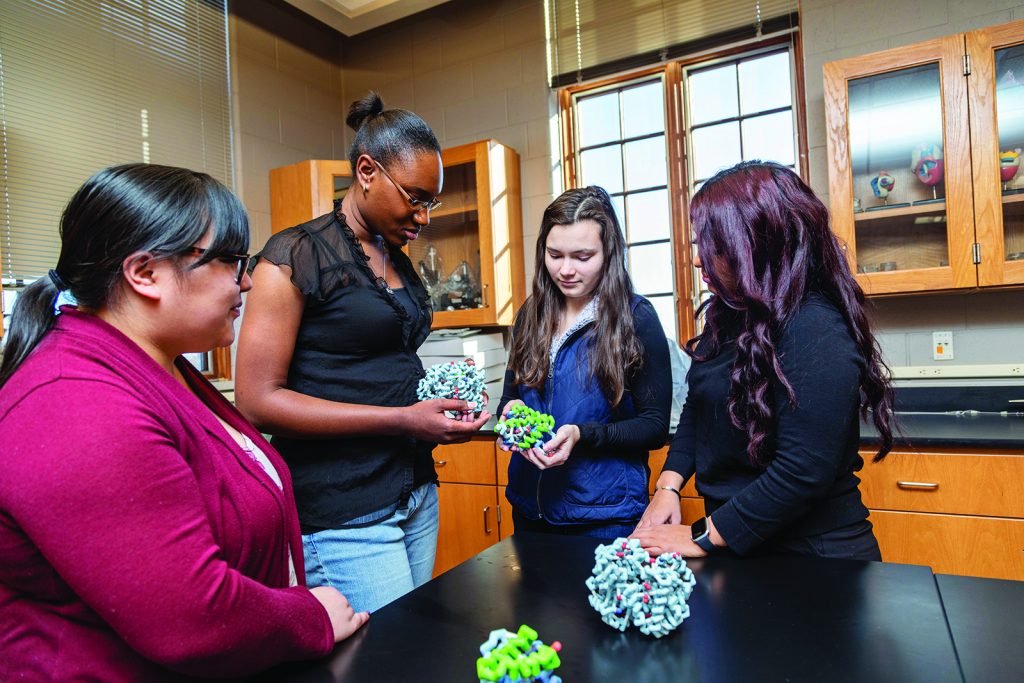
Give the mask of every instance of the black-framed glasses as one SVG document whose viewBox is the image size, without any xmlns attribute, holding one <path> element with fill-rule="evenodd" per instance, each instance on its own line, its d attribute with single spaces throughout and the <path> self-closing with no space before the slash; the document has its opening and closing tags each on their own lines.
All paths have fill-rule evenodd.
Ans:
<svg viewBox="0 0 1024 683">
<path fill-rule="evenodd" d="M 436 197 L 429 200 L 423 200 L 415 198 L 408 193 L 402 186 L 395 181 L 381 164 L 377 161 L 373 160 L 375 164 L 388 179 L 393 184 L 403 197 L 407 200 L 414 212 L 418 212 L 425 209 L 428 213 L 438 208 L 443 202 Z"/>
<path fill-rule="evenodd" d="M 226 264 L 232 265 L 235 269 L 234 279 L 240 286 L 249 264 L 251 257 L 249 254 L 222 254 L 214 257 L 210 260 L 216 260 Z M 207 253 L 208 249 L 192 246 L 189 251 L 202 257 Z"/>
</svg>

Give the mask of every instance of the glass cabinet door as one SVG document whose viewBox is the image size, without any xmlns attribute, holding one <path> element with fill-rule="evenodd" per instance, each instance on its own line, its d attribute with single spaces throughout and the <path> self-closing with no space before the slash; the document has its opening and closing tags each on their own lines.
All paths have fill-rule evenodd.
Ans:
<svg viewBox="0 0 1024 683">
<path fill-rule="evenodd" d="M 481 249 L 477 189 L 477 166 L 475 160 L 445 167 L 440 207 L 431 212 L 429 225 L 422 229 L 417 240 L 409 243 L 408 254 L 426 288 L 437 320 L 437 313 L 482 309 L 485 305 L 485 289 L 481 275 Z"/>
<path fill-rule="evenodd" d="M 849 131 L 856 247 L 856 273 L 869 273 L 944 267 L 950 265 L 947 226 L 942 94 L 939 64 L 930 64 L 849 81 Z"/>
<path fill-rule="evenodd" d="M 1024 175 L 1021 171 L 1021 163 L 1024 159 L 1024 30 L 1024 22 L 1018 21 L 965 34 L 971 68 L 970 109 L 975 181 L 975 211 L 980 250 L 979 283 L 983 286 L 1024 283 Z"/>
<path fill-rule="evenodd" d="M 825 95 L 828 130 L 830 194 L 834 230 L 846 246 L 848 259 L 860 285 L 870 294 L 933 290 L 977 286 L 977 270 L 971 257 L 974 240 L 966 79 L 962 73 L 963 41 L 950 36 L 825 65 Z"/>
</svg>

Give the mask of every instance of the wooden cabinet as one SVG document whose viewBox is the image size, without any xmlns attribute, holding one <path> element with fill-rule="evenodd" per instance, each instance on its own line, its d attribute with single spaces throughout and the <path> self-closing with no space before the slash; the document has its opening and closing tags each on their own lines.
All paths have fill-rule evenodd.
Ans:
<svg viewBox="0 0 1024 683">
<path fill-rule="evenodd" d="M 487 140 L 442 150 L 444 180 L 440 206 L 430 213 L 430 224 L 423 228 L 418 239 L 407 244 L 406 251 L 429 292 L 434 310 L 434 328 L 512 325 L 518 307 L 525 298 L 525 278 L 522 237 L 521 197 L 518 153 L 496 141 Z M 343 198 L 351 183 L 351 169 L 348 161 L 308 160 L 270 171 L 272 229 L 274 233 L 331 211 L 333 200 Z"/>
<path fill-rule="evenodd" d="M 697 520 L 705 516 L 705 512 L 703 500 L 697 492 L 695 486 L 695 478 L 691 477 L 686 483 L 681 491 L 680 505 L 682 516 L 682 524 L 691 525 Z M 669 446 L 665 446 L 658 450 L 651 452 L 649 459 L 651 474 L 649 485 L 649 494 L 653 497 L 657 481 L 666 460 Z"/>
<path fill-rule="evenodd" d="M 933 452 L 894 451 L 880 463 L 870 463 L 873 452 L 862 451 L 866 464 L 860 473 L 863 500 L 869 509 L 884 561 L 929 565 L 935 572 L 997 578 L 1024 580 L 1024 453 L 990 452 L 965 453 L 937 449 Z"/>
<path fill-rule="evenodd" d="M 866 294 L 877 294 L 966 288 L 1024 283 L 1024 177 L 1001 181 L 1000 172 L 1010 175 L 1024 142 L 1024 83 L 1016 83 L 1012 69 L 1024 67 L 1024 21 L 947 37 L 826 64 L 824 70 L 830 194 L 834 230 L 845 244 L 848 260 Z M 1013 152 L 1000 168 L 1000 150 Z"/>
<path fill-rule="evenodd" d="M 502 514 L 500 500 L 504 500 L 504 487 L 497 486 L 495 444 L 494 438 L 480 436 L 464 444 L 446 445 L 435 448 L 433 456 L 441 485 L 439 489 L 440 525 L 434 571 L 435 577 L 477 554 L 501 539 L 499 519 Z"/>
</svg>

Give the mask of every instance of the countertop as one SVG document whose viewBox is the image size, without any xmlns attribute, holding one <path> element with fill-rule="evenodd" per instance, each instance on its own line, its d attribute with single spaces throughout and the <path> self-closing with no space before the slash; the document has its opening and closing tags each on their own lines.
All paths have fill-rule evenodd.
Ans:
<svg viewBox="0 0 1024 683">
<path fill-rule="evenodd" d="M 914 448 L 929 447 L 968 447 L 994 449 L 1024 450 L 1024 417 L 1015 416 L 1007 417 L 989 414 L 962 416 L 942 414 L 897 414 L 900 432 L 894 435 L 897 446 Z M 861 423 L 861 444 L 874 445 L 879 442 L 878 432 L 871 423 Z"/>
<path fill-rule="evenodd" d="M 726 554 L 688 562 L 698 581 L 688 602 L 692 614 L 678 629 L 657 640 L 632 628 L 622 633 L 604 624 L 590 606 L 584 581 L 592 572 L 596 539 L 518 533 L 374 613 L 363 629 L 320 662 L 289 664 L 268 672 L 261 681 L 474 681 L 478 648 L 492 629 L 531 625 L 545 642 L 562 641 L 560 676 L 568 683 L 699 681 L 714 683 L 720 681 L 963 681 L 936 581 L 927 567 L 883 563 L 799 557 L 739 558 Z M 996 662 L 1022 673 L 1015 650 L 995 652 Z"/>
</svg>

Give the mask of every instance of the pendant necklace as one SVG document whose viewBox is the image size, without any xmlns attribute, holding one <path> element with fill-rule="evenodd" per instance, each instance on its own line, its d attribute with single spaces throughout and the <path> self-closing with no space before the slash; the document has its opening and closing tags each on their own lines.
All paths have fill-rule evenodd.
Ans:
<svg viewBox="0 0 1024 683">
<path fill-rule="evenodd" d="M 382 256 L 382 275 L 379 279 L 380 284 L 390 295 L 394 295 L 393 289 L 388 285 L 386 280 L 388 256 L 387 252 L 385 249 L 383 238 L 378 235 L 377 238 L 377 245 L 381 252 Z"/>
</svg>

